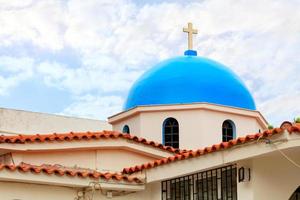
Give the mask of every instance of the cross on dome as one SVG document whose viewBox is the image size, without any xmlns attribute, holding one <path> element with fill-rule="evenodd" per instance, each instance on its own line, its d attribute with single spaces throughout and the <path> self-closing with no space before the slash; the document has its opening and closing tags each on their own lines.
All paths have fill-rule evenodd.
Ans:
<svg viewBox="0 0 300 200">
<path fill-rule="evenodd" d="M 183 28 L 183 32 L 189 33 L 188 34 L 188 50 L 192 50 L 193 48 L 193 34 L 197 34 L 198 32 L 198 30 L 197 29 L 193 29 L 193 24 L 189 22 L 188 24 L 188 28 Z"/>
</svg>

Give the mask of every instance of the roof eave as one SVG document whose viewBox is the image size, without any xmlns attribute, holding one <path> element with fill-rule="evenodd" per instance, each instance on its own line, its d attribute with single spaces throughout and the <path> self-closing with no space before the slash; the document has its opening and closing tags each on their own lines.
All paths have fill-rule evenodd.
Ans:
<svg viewBox="0 0 300 200">
<path fill-rule="evenodd" d="M 165 164 L 160 166 L 154 167 L 148 169 L 144 169 L 143 172 L 147 171 L 147 175 L 146 179 L 148 183 L 165 180 L 170 178 L 182 176 L 213 168 L 220 166 L 237 163 L 239 161 L 249 159 L 260 156 L 269 154 L 275 151 L 274 146 L 270 145 L 274 143 L 280 142 L 280 146 L 276 147 L 281 150 L 293 148 L 300 148 L 300 136 L 299 132 L 289 132 L 285 130 L 283 133 L 273 135 L 267 138 L 272 143 L 266 143 L 265 137 L 262 141 L 254 141 L 244 144 L 234 146 L 234 147 L 218 151 L 193 158 L 179 160 Z M 175 170 L 179 168 L 182 170 Z"/>
<path fill-rule="evenodd" d="M 94 180 L 87 178 L 83 178 L 66 176 L 62 176 L 42 174 L 25 173 L 17 171 L 2 170 L 0 174 L 0 181 L 6 182 L 6 181 L 10 182 L 29 183 L 33 184 L 50 185 L 69 187 L 76 188 L 88 188 L 91 182 L 96 182 L 100 183 L 102 189 L 106 190 L 125 191 L 140 191 L 145 189 L 145 185 L 142 183 L 139 184 L 135 183 L 131 183 L 124 181 L 116 181 L 112 180 L 110 181 L 98 180 Z"/>
</svg>

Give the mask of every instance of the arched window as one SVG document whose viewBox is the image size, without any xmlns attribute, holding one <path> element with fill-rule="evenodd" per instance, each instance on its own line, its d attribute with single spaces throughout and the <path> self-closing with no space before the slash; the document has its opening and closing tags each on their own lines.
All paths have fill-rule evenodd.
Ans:
<svg viewBox="0 0 300 200">
<path fill-rule="evenodd" d="M 171 146 L 175 148 L 179 148 L 179 125 L 177 120 L 173 118 L 169 118 L 165 120 L 163 124 L 163 141 L 164 145 L 169 146 Z"/>
<path fill-rule="evenodd" d="M 300 200 L 300 186 L 299 186 L 289 199 L 290 200 Z"/>
<path fill-rule="evenodd" d="M 235 138 L 235 127 L 234 123 L 230 120 L 225 120 L 222 125 L 222 140 L 223 142 L 227 142 Z"/>
<path fill-rule="evenodd" d="M 130 130 L 128 125 L 125 125 L 123 128 L 122 132 L 125 133 L 130 134 Z"/>
</svg>

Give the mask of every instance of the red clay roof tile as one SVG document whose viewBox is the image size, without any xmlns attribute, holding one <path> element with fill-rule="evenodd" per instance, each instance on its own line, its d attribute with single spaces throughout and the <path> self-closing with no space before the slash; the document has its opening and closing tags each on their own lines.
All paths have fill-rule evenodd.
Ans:
<svg viewBox="0 0 300 200">
<path fill-rule="evenodd" d="M 189 158 L 198 157 L 205 154 L 214 152 L 230 148 L 235 146 L 240 145 L 261 139 L 266 138 L 270 136 L 284 132 L 284 129 L 279 128 L 275 128 L 273 129 L 264 131 L 263 133 L 257 133 L 249 135 L 232 140 L 228 142 L 224 142 L 200 149 L 193 151 L 187 151 L 170 157 L 157 160 L 151 162 L 136 166 L 132 167 L 124 168 L 123 171 L 124 174 L 129 174 L 159 166 L 179 160 L 184 160 Z M 295 132 L 300 133 L 300 123 L 295 123 L 297 124 L 294 124 L 286 130 L 290 133 Z"/>
<path fill-rule="evenodd" d="M 64 176 L 79 177 L 84 178 L 99 179 L 99 178 L 103 179 L 107 181 L 113 180 L 118 181 L 124 181 L 134 183 L 143 183 L 143 181 L 142 180 L 138 178 L 133 176 L 129 176 L 119 173 L 102 173 L 94 170 L 86 169 L 68 168 L 63 166 L 57 165 L 46 165 L 46 164 L 38 166 L 39 165 L 34 165 L 23 163 L 22 163 L 18 165 L 10 165 L 0 164 L 0 171 L 6 169 L 10 171 L 18 171 L 26 173 L 29 172 L 37 174 L 44 173 L 50 175 Z"/>
<path fill-rule="evenodd" d="M 144 138 L 140 138 L 129 134 L 125 134 L 113 131 L 103 131 L 99 132 L 81 132 L 73 133 L 75 132 L 64 133 L 42 134 L 30 135 L 26 135 L 22 134 L 14 136 L 1 135 L 0 138 L 0 143 L 14 143 L 19 144 L 39 142 L 63 141 L 85 140 L 100 139 L 115 139 L 120 138 L 133 141 L 137 143 L 139 143 L 161 149 L 173 153 L 177 153 L 186 152 L 186 150 L 180 150 L 169 146 L 165 146 L 162 144 L 153 141 L 149 141 Z"/>
</svg>

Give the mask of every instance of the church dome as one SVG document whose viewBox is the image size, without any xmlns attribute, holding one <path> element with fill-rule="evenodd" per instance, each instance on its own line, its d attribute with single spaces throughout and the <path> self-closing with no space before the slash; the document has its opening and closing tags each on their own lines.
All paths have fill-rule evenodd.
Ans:
<svg viewBox="0 0 300 200">
<path fill-rule="evenodd" d="M 158 64 L 142 75 L 134 84 L 130 90 L 123 109 L 127 110 L 139 106 L 180 104 L 203 103 L 209 103 L 240 108 L 252 110 L 256 110 L 255 103 L 249 91 L 239 77 L 235 73 L 225 66 L 215 61 L 206 58 L 189 55 L 173 58 L 164 61 Z"/>
</svg>

